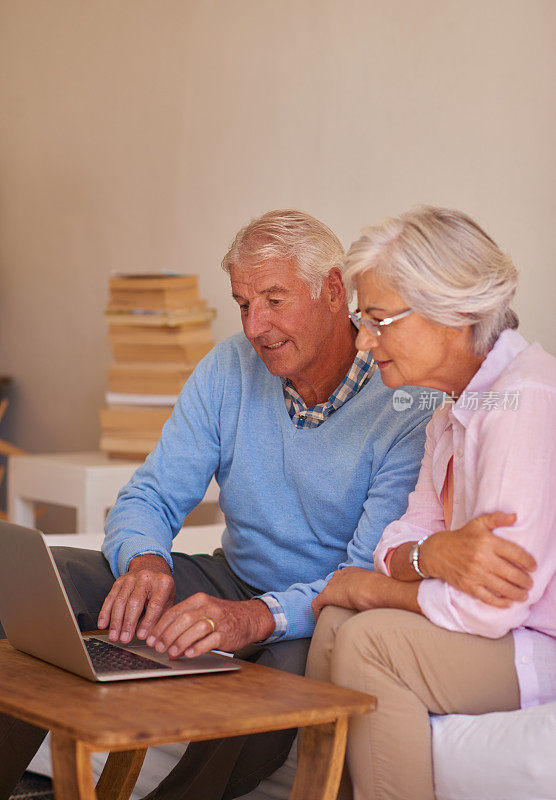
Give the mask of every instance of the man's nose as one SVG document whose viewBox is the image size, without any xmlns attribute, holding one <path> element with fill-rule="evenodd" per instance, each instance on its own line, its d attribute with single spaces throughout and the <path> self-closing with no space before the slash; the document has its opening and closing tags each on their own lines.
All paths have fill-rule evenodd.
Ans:
<svg viewBox="0 0 556 800">
<path fill-rule="evenodd" d="M 243 327 L 245 335 L 250 339 L 254 339 L 270 330 L 272 326 L 270 322 L 269 313 L 268 309 L 263 308 L 253 305 L 251 305 L 243 317 Z"/>
</svg>

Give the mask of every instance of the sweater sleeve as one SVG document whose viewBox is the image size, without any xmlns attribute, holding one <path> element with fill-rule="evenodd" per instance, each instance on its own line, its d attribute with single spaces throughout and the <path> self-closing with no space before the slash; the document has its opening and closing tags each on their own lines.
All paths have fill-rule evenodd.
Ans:
<svg viewBox="0 0 556 800">
<path fill-rule="evenodd" d="M 152 553 L 162 556 L 172 569 L 171 548 L 173 538 L 181 528 L 185 516 L 202 500 L 211 479 L 219 465 L 220 455 L 219 422 L 219 405 L 221 398 L 218 376 L 218 354 L 216 349 L 202 360 L 184 386 L 171 416 L 165 425 L 156 447 L 118 495 L 116 503 L 107 516 L 102 550 L 116 578 L 127 571 L 130 561 L 139 554 Z"/>
<path fill-rule="evenodd" d="M 346 559 L 337 566 L 338 570 L 351 565 L 373 569 L 373 553 L 385 527 L 393 520 L 401 516 L 406 509 L 408 495 L 415 485 L 423 450 L 427 420 L 421 416 L 419 421 L 408 426 L 403 433 L 393 440 L 372 478 L 362 514 L 352 539 L 347 546 Z M 270 597 L 277 601 L 281 609 L 285 623 L 281 635 L 272 637 L 272 640 L 299 638 L 312 636 L 315 620 L 310 603 L 323 589 L 333 573 L 325 577 L 310 583 L 296 583 L 283 592 L 268 592 L 261 598 Z"/>
<path fill-rule="evenodd" d="M 398 519 L 392 522 L 386 527 L 374 553 L 374 567 L 376 571 L 385 574 L 390 574 L 385 561 L 388 553 L 406 542 L 417 541 L 426 535 L 440 531 L 445 528 L 444 510 L 433 484 L 432 471 L 433 453 L 437 444 L 438 434 L 437 430 L 441 425 L 438 414 L 428 423 L 424 454 L 418 479 L 414 491 L 409 495 L 407 511 Z"/>
</svg>

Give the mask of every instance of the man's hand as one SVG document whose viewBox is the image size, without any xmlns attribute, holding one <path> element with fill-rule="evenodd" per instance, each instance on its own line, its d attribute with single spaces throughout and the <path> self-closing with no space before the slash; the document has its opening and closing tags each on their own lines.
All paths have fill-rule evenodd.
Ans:
<svg viewBox="0 0 556 800">
<path fill-rule="evenodd" d="M 513 525 L 517 515 L 495 512 L 472 519 L 460 530 L 439 532 L 429 537 L 421 546 L 420 555 L 421 569 L 429 576 L 441 579 L 458 589 L 488 604 L 502 608 L 508 607 L 514 602 L 524 602 L 533 583 L 529 573 L 537 568 L 536 560 L 520 546 L 492 533 L 493 528 Z"/>
<path fill-rule="evenodd" d="M 118 578 L 106 598 L 100 612 L 97 625 L 101 630 L 109 626 L 109 640 L 115 641 L 119 640 L 123 643 L 128 643 L 133 638 L 139 619 L 144 611 L 137 633 L 137 637 L 144 640 L 165 611 L 172 606 L 175 596 L 175 586 L 171 571 L 166 561 L 160 556 L 152 554 L 137 556 L 130 562 L 128 572 Z"/>
<path fill-rule="evenodd" d="M 313 600 L 311 605 L 314 614 L 317 619 L 323 607 L 331 605 L 362 611 L 374 608 L 398 608 L 421 613 L 416 601 L 418 586 L 412 583 L 399 581 L 367 569 L 355 567 L 347 567 L 335 572 L 322 592 Z"/>
<path fill-rule="evenodd" d="M 231 601 L 219 599 L 203 593 L 198 593 L 177 604 L 165 612 L 153 629 L 147 639 L 147 644 L 160 653 L 167 651 L 170 658 L 175 659 L 181 656 L 194 657 L 215 649 L 233 652 L 250 643 L 264 640 L 273 633 L 275 626 L 273 615 L 264 602 L 258 599 L 243 601 Z"/>
</svg>

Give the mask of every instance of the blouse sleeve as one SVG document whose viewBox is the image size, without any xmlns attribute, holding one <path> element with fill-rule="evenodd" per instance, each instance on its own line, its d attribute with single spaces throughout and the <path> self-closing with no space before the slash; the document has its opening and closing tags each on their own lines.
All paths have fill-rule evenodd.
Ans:
<svg viewBox="0 0 556 800">
<path fill-rule="evenodd" d="M 496 511 L 517 514 L 515 525 L 496 529 L 495 534 L 519 544 L 537 560 L 538 568 L 532 575 L 534 583 L 526 601 L 513 603 L 509 608 L 498 608 L 471 597 L 438 579 L 423 580 L 419 588 L 418 602 L 422 611 L 432 622 L 447 629 L 495 638 L 499 638 L 526 621 L 533 605 L 539 601 L 556 572 L 556 497 L 554 481 L 556 474 L 556 392 L 545 385 L 528 384 L 520 387 L 519 410 L 503 409 L 486 412 L 470 425 L 465 437 L 474 437 L 478 455 L 474 485 L 475 493 L 468 505 L 469 519 Z"/>
</svg>

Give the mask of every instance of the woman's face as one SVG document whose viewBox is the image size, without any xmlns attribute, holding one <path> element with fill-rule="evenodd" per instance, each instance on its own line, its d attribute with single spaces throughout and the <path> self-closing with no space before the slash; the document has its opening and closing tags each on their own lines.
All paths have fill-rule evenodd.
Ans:
<svg viewBox="0 0 556 800">
<path fill-rule="evenodd" d="M 379 337 L 361 325 L 356 341 L 357 349 L 370 350 L 379 367 L 383 383 L 392 389 L 403 385 L 415 385 L 440 389 L 448 393 L 454 392 L 458 394 L 465 386 L 481 361 L 476 362 L 469 375 L 469 358 L 478 361 L 470 353 L 470 328 L 456 329 L 433 323 L 415 312 L 383 328 Z M 409 305 L 395 292 L 375 277 L 373 269 L 357 277 L 358 304 L 362 316 L 377 321 L 394 316 L 408 309 Z"/>
</svg>

